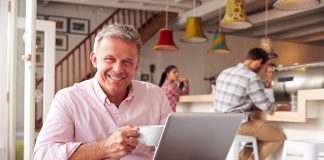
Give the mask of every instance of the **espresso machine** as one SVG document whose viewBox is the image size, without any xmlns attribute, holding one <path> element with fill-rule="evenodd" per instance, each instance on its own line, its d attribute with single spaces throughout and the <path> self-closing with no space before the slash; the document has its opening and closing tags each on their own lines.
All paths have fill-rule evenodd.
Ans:
<svg viewBox="0 0 324 160">
<path fill-rule="evenodd" d="M 297 96 L 298 90 L 313 89 L 324 88 L 324 61 L 320 62 L 317 62 L 298 65 L 295 65 L 283 67 L 274 67 L 273 84 L 272 86 L 273 88 L 275 100 L 277 103 L 286 104 L 296 105 L 297 101 Z"/>
</svg>

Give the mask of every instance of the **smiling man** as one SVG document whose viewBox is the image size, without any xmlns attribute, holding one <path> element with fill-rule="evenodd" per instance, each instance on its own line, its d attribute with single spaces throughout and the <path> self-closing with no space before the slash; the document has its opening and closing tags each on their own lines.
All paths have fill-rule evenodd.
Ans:
<svg viewBox="0 0 324 160">
<path fill-rule="evenodd" d="M 51 107 L 46 121 L 37 139 L 33 159 L 84 159 L 88 160 L 95 159 L 104 159 L 139 160 L 152 160 L 152 147 L 139 144 L 137 137 L 139 137 L 138 126 L 158 124 L 164 124 L 168 115 L 171 111 L 167 98 L 158 86 L 149 83 L 133 80 L 133 76 L 138 66 L 140 54 L 141 44 L 140 36 L 134 27 L 125 25 L 111 25 L 104 28 L 96 35 L 94 46 L 94 50 L 90 55 L 90 59 L 93 65 L 97 70 L 95 77 L 89 80 L 78 83 L 71 87 L 62 90 L 57 93 Z"/>
</svg>

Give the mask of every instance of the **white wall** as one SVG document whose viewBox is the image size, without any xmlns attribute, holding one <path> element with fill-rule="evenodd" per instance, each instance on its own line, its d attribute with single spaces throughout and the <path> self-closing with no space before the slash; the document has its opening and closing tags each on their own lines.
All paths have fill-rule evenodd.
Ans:
<svg viewBox="0 0 324 160">
<path fill-rule="evenodd" d="M 178 40 L 183 36 L 184 32 L 178 31 L 174 31 L 174 40 L 180 49 L 178 52 L 162 52 L 154 51 L 152 48 L 155 44 L 158 38 L 158 34 L 155 34 L 144 46 L 142 51 L 140 68 L 139 69 L 141 73 L 149 74 L 149 64 L 156 64 L 156 71 L 154 74 L 154 80 L 158 84 L 161 74 L 167 65 L 173 64 L 179 67 L 180 74 L 188 78 L 190 83 L 190 94 L 203 94 L 210 93 L 210 85 L 208 81 L 204 81 L 203 77 L 219 74 L 225 68 L 235 65 L 239 62 L 242 62 L 245 58 L 248 50 L 254 47 L 259 47 L 259 40 L 254 38 L 240 37 L 230 35 L 226 36 L 226 41 L 229 48 L 231 49 L 232 53 L 228 54 L 211 54 L 207 52 L 211 46 L 212 34 L 206 34 L 210 40 L 205 43 L 193 44 L 183 43 Z M 307 63 L 317 61 L 324 61 L 324 47 L 305 45 L 304 44 L 281 41 L 273 41 L 273 50 L 279 55 L 279 58 L 270 60 L 269 62 L 273 62 L 277 64 L 287 65 L 291 65 L 296 62 L 301 63 Z M 260 73 L 261 77 L 265 76 L 262 70 Z"/>
</svg>

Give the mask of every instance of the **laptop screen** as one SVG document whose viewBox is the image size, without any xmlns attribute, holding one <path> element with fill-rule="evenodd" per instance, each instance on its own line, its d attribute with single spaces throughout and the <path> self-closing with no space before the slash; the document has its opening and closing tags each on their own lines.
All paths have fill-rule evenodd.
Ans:
<svg viewBox="0 0 324 160">
<path fill-rule="evenodd" d="M 166 125 L 164 129 L 154 156 L 154 160 L 225 160 L 238 129 L 243 119 L 244 114 L 235 114 L 203 113 L 178 113 L 174 112 L 169 115 Z"/>
</svg>

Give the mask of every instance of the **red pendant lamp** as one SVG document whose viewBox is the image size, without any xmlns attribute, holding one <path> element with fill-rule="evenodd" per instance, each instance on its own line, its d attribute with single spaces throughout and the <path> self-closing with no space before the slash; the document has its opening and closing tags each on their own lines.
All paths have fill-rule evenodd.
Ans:
<svg viewBox="0 0 324 160">
<path fill-rule="evenodd" d="M 161 28 L 159 32 L 160 32 L 160 36 L 158 42 L 153 48 L 153 49 L 158 50 L 162 50 L 169 51 L 178 50 L 178 48 L 174 42 L 173 39 L 173 33 L 172 29 L 168 28 Z"/>
<path fill-rule="evenodd" d="M 167 0 L 166 11 L 166 26 L 165 28 L 161 28 L 159 32 L 160 32 L 159 37 L 159 39 L 157 43 L 153 48 L 153 49 L 161 51 L 175 51 L 179 49 L 176 45 L 173 40 L 173 33 L 172 29 L 168 28 L 168 0 Z"/>
</svg>

